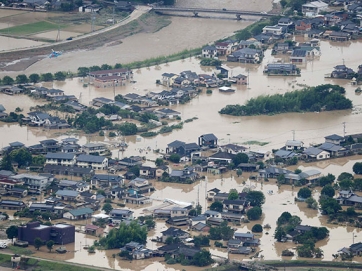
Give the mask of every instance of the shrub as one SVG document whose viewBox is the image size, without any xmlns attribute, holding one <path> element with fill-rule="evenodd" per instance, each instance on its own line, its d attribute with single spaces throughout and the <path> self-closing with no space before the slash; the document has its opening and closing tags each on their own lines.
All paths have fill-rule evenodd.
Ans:
<svg viewBox="0 0 362 271">
<path fill-rule="evenodd" d="M 258 224 L 255 224 L 252 228 L 252 232 L 254 232 L 259 233 L 263 231 L 262 225 Z"/>
</svg>

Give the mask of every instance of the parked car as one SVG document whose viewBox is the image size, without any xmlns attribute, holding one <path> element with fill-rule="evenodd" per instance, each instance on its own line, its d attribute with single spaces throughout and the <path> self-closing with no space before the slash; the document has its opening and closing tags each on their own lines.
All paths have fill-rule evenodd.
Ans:
<svg viewBox="0 0 362 271">
<path fill-rule="evenodd" d="M 4 249 L 7 248 L 7 244 L 3 242 L 1 243 L 0 244 L 0 248 Z"/>
</svg>

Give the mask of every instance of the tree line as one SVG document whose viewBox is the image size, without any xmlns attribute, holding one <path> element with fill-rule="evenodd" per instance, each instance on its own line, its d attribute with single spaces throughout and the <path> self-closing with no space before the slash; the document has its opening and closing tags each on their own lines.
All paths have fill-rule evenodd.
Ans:
<svg viewBox="0 0 362 271">
<path fill-rule="evenodd" d="M 220 110 L 218 113 L 236 116 L 248 116 L 266 114 L 275 114 L 291 112 L 313 112 L 338 110 L 351 109 L 352 107 L 352 101 L 345 97 L 345 89 L 337 85 L 326 84 L 313 87 L 308 87 L 301 90 L 290 92 L 284 94 L 264 95 L 248 100 L 245 105 L 228 105 Z"/>
</svg>

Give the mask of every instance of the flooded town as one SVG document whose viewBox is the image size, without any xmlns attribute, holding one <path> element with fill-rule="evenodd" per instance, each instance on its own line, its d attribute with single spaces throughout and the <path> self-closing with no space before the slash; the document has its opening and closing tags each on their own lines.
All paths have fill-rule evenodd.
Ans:
<svg viewBox="0 0 362 271">
<path fill-rule="evenodd" d="M 41 263 L 32 264 L 32 260 L 44 260 L 57 264 L 101 270 L 220 270 L 293 270 L 293 262 L 302 260 L 317 268 L 319 261 L 334 269 L 361 268 L 362 237 L 361 233 L 362 173 L 362 54 L 360 37 L 362 33 L 362 4 L 358 1 L 233 1 L 178 0 L 150 3 L 143 1 L 104 3 L 82 2 L 69 7 L 67 1 L 61 4 L 25 1 L 0 5 L 0 267 L 25 269 L 41 267 Z"/>
</svg>

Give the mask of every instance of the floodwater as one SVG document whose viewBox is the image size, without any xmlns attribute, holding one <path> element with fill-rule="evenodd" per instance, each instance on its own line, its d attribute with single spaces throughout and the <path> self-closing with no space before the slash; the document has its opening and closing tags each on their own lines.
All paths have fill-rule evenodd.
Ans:
<svg viewBox="0 0 362 271">
<path fill-rule="evenodd" d="M 41 42 L 27 39 L 6 37 L 4 36 L 0 36 L 0 51 L 10 50 L 23 48 L 26 47 L 32 47 L 40 45 L 46 44 L 46 42 Z M 6 27 L 8 26 L 4 27 L 2 28 L 8 28 Z"/>
<path fill-rule="evenodd" d="M 149 159 L 157 158 L 157 154 L 141 151 L 149 147 L 164 150 L 167 144 L 176 139 L 188 142 L 196 142 L 199 135 L 206 133 L 214 133 L 219 139 L 219 144 L 234 143 L 242 143 L 252 140 L 269 143 L 263 147 L 252 145 L 248 147 L 255 149 L 270 149 L 282 147 L 287 139 L 292 139 L 292 130 L 296 130 L 296 138 L 304 141 L 305 145 L 323 142 L 326 135 L 334 133 L 343 134 L 343 122 L 346 122 L 346 134 L 359 133 L 362 116 L 359 112 L 362 97 L 354 94 L 355 86 L 351 86 L 349 81 L 325 79 L 324 75 L 331 72 L 334 66 L 344 63 L 349 67 L 355 70 L 360 63 L 362 53 L 359 42 L 343 43 L 332 43 L 322 40 L 321 45 L 322 56 L 301 67 L 302 71 L 301 77 L 268 77 L 262 73 L 264 66 L 277 60 L 276 56 L 271 56 L 271 51 L 267 49 L 262 65 L 250 65 L 235 63 L 228 63 L 224 65 L 230 69 L 230 76 L 240 74 L 250 75 L 250 84 L 246 86 L 233 86 L 237 91 L 232 94 L 224 94 L 214 90 L 212 95 L 201 94 L 186 105 L 171 106 L 171 108 L 181 112 L 183 120 L 194 117 L 199 118 L 190 123 L 185 123 L 183 129 L 151 138 L 138 140 L 136 136 L 125 138 L 130 147 L 123 153 L 113 150 L 113 157 L 121 157 L 138 154 L 145 155 Z M 262 183 L 249 180 L 247 173 L 237 179 L 234 171 L 220 176 L 208 175 L 206 179 L 190 185 L 163 183 L 152 181 L 156 189 L 150 196 L 155 200 L 148 206 L 127 206 L 135 210 L 135 216 L 142 215 L 146 207 L 159 205 L 166 198 L 189 202 L 200 202 L 204 211 L 208 205 L 205 199 L 206 191 L 215 187 L 226 193 L 232 188 L 242 191 L 246 186 L 263 191 L 266 197 L 266 202 L 263 207 L 263 218 L 255 223 L 270 224 L 272 228 L 266 233 L 260 234 L 261 242 L 260 250 L 265 259 L 282 259 L 281 254 L 284 249 L 296 247 L 293 243 L 275 243 L 273 237 L 277 219 L 283 211 L 287 211 L 301 218 L 303 224 L 327 227 L 330 231 L 329 239 L 320 241 L 316 245 L 324 250 L 324 260 L 333 260 L 332 256 L 337 250 L 354 242 L 362 241 L 360 230 L 345 226 L 328 224 L 325 217 L 316 210 L 308 209 L 305 203 L 295 203 L 294 198 L 299 189 L 288 186 L 277 187 L 274 180 L 267 183 Z M 298 84 L 316 85 L 326 83 L 338 84 L 346 88 L 346 96 L 352 100 L 356 110 L 304 114 L 296 113 L 268 116 L 236 117 L 220 115 L 218 111 L 227 104 L 244 103 L 248 99 L 261 95 L 283 93 L 299 88 Z M 150 91 L 161 92 L 165 87 L 155 85 L 156 79 L 161 79 L 161 74 L 165 72 L 179 73 L 184 70 L 191 70 L 201 73 L 212 73 L 214 69 L 200 67 L 198 59 L 192 58 L 133 71 L 136 83 L 121 87 L 104 89 L 97 89 L 92 86 L 82 88 L 83 83 L 77 78 L 63 82 L 55 82 L 53 86 L 78 97 L 81 103 L 88 105 L 93 98 L 101 96 L 111 98 L 118 94 L 134 93 L 145 94 Z M 44 247 L 38 254 L 44 257 L 54 257 L 68 261 L 112 268 L 119 270 L 180 270 L 184 268 L 180 266 L 165 266 L 161 259 L 127 262 L 111 256 L 118 251 L 97 251 L 94 257 L 88 257 L 88 252 L 81 248 L 85 242 L 91 243 L 92 238 L 84 239 L 84 235 L 77 233 L 76 242 L 67 249 L 74 251 L 63 255 L 49 254 Z M 20 141 L 28 145 L 36 144 L 40 140 L 48 138 L 62 139 L 70 135 L 78 137 L 81 144 L 91 141 L 103 141 L 110 143 L 121 140 L 121 138 L 110 139 L 93 135 L 85 135 L 73 130 L 58 131 L 0 123 L 0 142 L 3 147 L 14 141 Z M 70 63 L 69 69 L 79 66 L 89 66 L 108 62 L 104 54 L 97 55 L 98 51 L 93 51 L 92 56 L 88 52 L 76 58 L 70 53 L 66 58 L 62 57 L 42 62 L 45 67 L 40 69 L 40 63 L 35 64 L 29 72 L 58 71 L 69 59 Z M 318 168 L 324 174 L 331 173 L 338 175 L 342 172 L 352 172 L 353 163 L 362 160 L 360 156 L 351 157 L 300 165 L 300 169 Z M 9 113 L 18 106 L 25 109 L 40 103 L 24 96 L 8 96 L 0 93 L 0 103 L 6 107 Z M 152 35 L 140 34 L 124 40 L 130 44 L 143 37 L 145 42 L 140 44 L 133 43 L 134 47 L 154 44 L 158 33 Z M 147 247 L 156 248 L 156 244 L 149 241 L 167 228 L 162 220 L 156 223 L 156 229 L 149 233 Z M 198 19 L 188 19 L 174 18 L 171 26 L 176 23 L 181 27 L 188 27 Z M 210 247 L 212 254 L 227 258 L 226 250 Z M 254 223 L 248 223 L 238 227 L 238 231 L 243 232 L 250 231 Z M 108 54 L 117 59 L 113 62 L 122 62 L 119 54 Z M 143 50 L 139 55 L 129 57 L 144 59 L 143 54 L 149 50 Z M 247 258 L 239 255 L 231 255 L 230 258 L 240 260 Z M 312 195 L 317 199 L 319 195 L 319 190 L 315 190 Z M 174 41 L 172 37 L 166 47 L 173 45 Z M 221 36 L 218 27 L 213 34 Z M 151 53 L 160 47 L 150 47 Z M 272 195 L 265 193 L 269 190 L 275 191 Z M 66 117 L 66 113 L 58 113 L 62 117 Z M 188 267 L 187 270 L 200 270 Z M 84 62 L 86 54 L 89 58 Z M 52 85 L 43 84 L 48 87 Z"/>
</svg>

